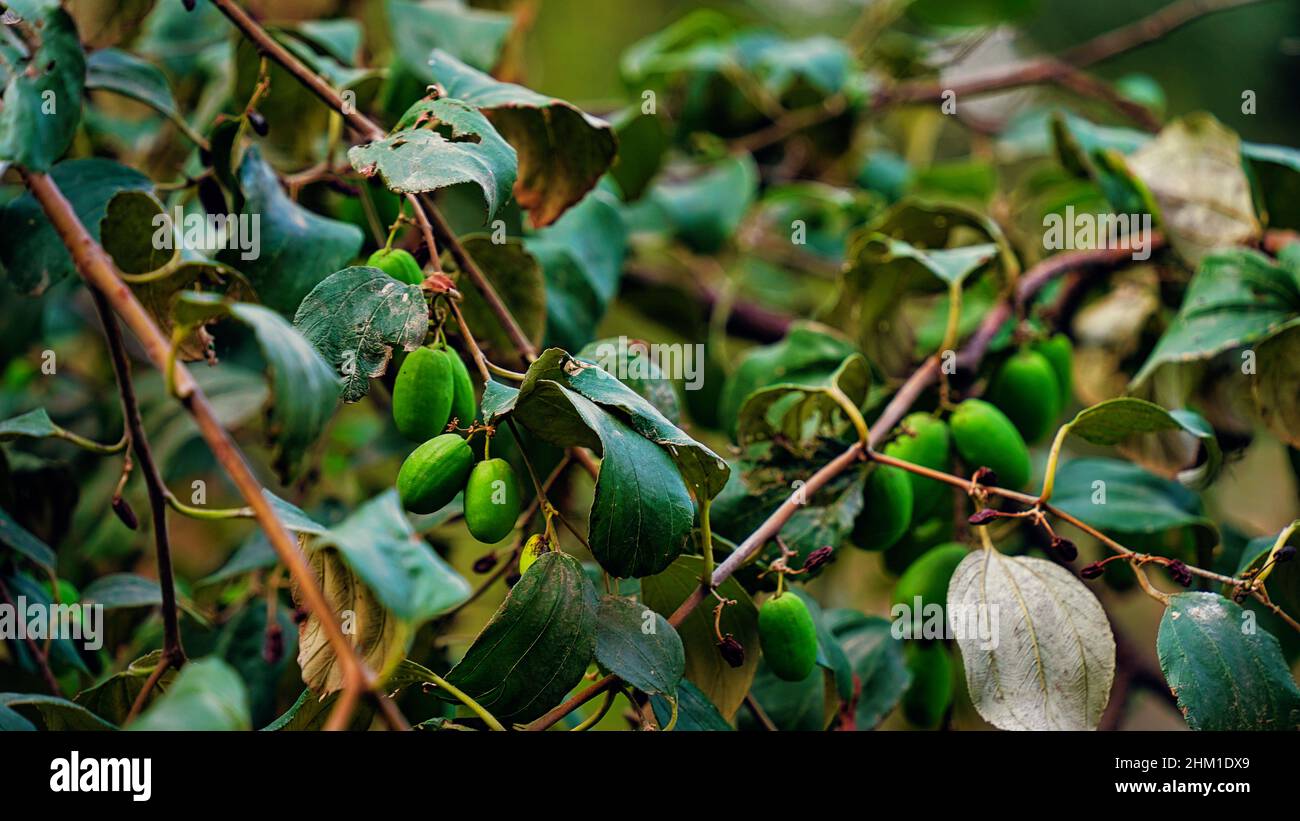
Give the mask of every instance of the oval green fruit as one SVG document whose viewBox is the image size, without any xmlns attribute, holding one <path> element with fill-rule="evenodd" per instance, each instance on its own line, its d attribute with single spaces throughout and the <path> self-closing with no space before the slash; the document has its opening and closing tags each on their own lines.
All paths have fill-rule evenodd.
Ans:
<svg viewBox="0 0 1300 821">
<path fill-rule="evenodd" d="M 903 605 L 915 611 L 919 606 L 921 618 L 925 617 L 925 609 L 928 605 L 935 604 L 942 608 L 946 606 L 949 582 L 956 568 L 969 552 L 965 546 L 957 543 L 949 542 L 930 549 L 914 560 L 904 572 L 896 584 L 892 604 Z"/>
<path fill-rule="evenodd" d="M 518 572 L 521 577 L 533 564 L 541 556 L 550 551 L 549 543 L 543 534 L 535 534 L 529 537 L 521 551 L 518 564 Z"/>
<path fill-rule="evenodd" d="M 902 699 L 903 714 L 910 723 L 918 727 L 929 729 L 937 727 L 943 719 L 952 700 L 954 690 L 952 665 L 947 647 L 942 642 L 927 642 L 907 641 L 904 650 L 904 660 L 913 679 Z"/>
<path fill-rule="evenodd" d="M 451 366 L 451 374 L 453 393 L 449 417 L 456 419 L 459 428 L 468 428 L 477 418 L 477 405 L 473 383 L 469 372 L 462 358 L 452 350 L 446 350 Z"/>
<path fill-rule="evenodd" d="M 818 646 L 815 623 L 805 603 L 794 593 L 786 591 L 780 595 L 765 602 L 759 610 L 758 627 L 761 650 L 770 670 L 778 677 L 787 681 L 801 681 L 808 677 L 815 666 Z"/>
<path fill-rule="evenodd" d="M 435 437 L 416 448 L 403 463 L 397 476 L 397 486 L 400 498 L 405 508 L 413 513 L 424 514 L 435 512 L 445 506 L 465 487 L 473 462 L 473 453 L 466 441 L 457 435 L 448 433 Z"/>
<path fill-rule="evenodd" d="M 1033 444 L 1054 430 L 1060 413 L 1060 388 L 1054 367 L 1041 353 L 1026 349 L 1018 352 L 1005 361 L 993 377 L 988 388 L 987 399 L 1009 418 L 1026 441 Z"/>
<path fill-rule="evenodd" d="M 1073 397 L 1073 346 L 1069 338 L 1063 334 L 1057 334 L 1034 345 L 1033 349 L 1044 357 L 1052 366 L 1058 381 L 1060 409 L 1064 411 L 1068 408 Z"/>
<path fill-rule="evenodd" d="M 852 536 L 854 545 L 865 550 L 884 550 L 894 545 L 907 531 L 912 519 L 913 489 L 909 474 L 902 469 L 879 464 L 866 479 L 863 492 L 863 510 L 856 520 Z"/>
<path fill-rule="evenodd" d="M 917 411 L 903 419 L 900 425 L 904 432 L 885 446 L 884 451 L 886 455 L 936 470 L 945 470 L 949 467 L 950 453 L 950 441 L 948 429 L 944 422 L 927 413 Z M 951 490 L 941 482 L 914 474 L 908 473 L 913 489 L 912 521 L 920 521 L 935 511 L 945 496 L 951 497 Z"/>
<path fill-rule="evenodd" d="M 424 275 L 420 266 L 413 256 L 408 252 L 402 249 L 385 249 L 381 248 L 374 252 L 367 260 L 367 266 L 379 268 L 391 277 L 407 284 L 419 284 L 423 282 Z"/>
<path fill-rule="evenodd" d="M 409 354 L 402 363 L 395 380 L 392 399 L 392 415 L 398 430 L 407 438 L 416 441 L 425 441 L 443 432 L 450 417 L 454 394 L 452 354 L 444 350 L 422 347 Z"/>
<path fill-rule="evenodd" d="M 477 540 L 491 544 L 501 541 L 513 530 L 521 508 L 519 489 L 514 470 L 504 459 L 494 458 L 482 461 L 473 467 L 465 487 L 464 516 L 469 531 Z"/>
<path fill-rule="evenodd" d="M 953 439 L 962 458 L 971 472 L 980 467 L 987 467 L 995 471 L 999 486 L 1017 490 L 1023 488 L 1031 477 L 1031 465 L 1027 446 L 1013 423 L 993 405 L 980 399 L 967 399 L 958 406 L 949 421 Z"/>
</svg>

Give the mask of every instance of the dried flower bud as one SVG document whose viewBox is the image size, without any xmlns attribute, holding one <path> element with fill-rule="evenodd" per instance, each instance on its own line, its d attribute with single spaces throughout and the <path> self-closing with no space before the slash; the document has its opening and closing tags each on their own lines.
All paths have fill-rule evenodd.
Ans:
<svg viewBox="0 0 1300 821">
<path fill-rule="evenodd" d="M 193 11 L 196 5 L 196 0 L 182 0 L 183 5 L 186 11 L 189 12 Z"/>
<path fill-rule="evenodd" d="M 304 607 L 296 607 L 292 615 L 292 619 L 295 624 L 301 624 L 309 618 L 309 613 Z"/>
<path fill-rule="evenodd" d="M 1293 559 L 1296 553 L 1296 547 L 1292 545 L 1286 545 L 1277 551 L 1274 559 L 1276 563 L 1284 563 Z"/>
<path fill-rule="evenodd" d="M 123 497 L 115 495 L 112 499 L 111 506 L 114 512 L 124 525 L 132 530 L 136 530 L 139 525 L 138 518 L 129 504 Z"/>
<path fill-rule="evenodd" d="M 984 526 L 1000 516 L 1000 512 L 991 508 L 985 508 L 971 515 L 968 520 L 969 524 L 973 526 Z"/>
<path fill-rule="evenodd" d="M 739 668 L 744 664 L 745 658 L 745 654 L 743 646 L 736 640 L 732 634 L 727 633 L 721 641 L 717 642 L 717 646 L 720 653 L 729 665 L 734 668 Z"/>
<path fill-rule="evenodd" d="M 1186 565 L 1181 560 L 1173 560 L 1167 566 L 1168 571 L 1175 582 L 1184 587 L 1189 587 L 1192 582 L 1192 574 Z"/>
<path fill-rule="evenodd" d="M 507 575 L 505 581 L 508 587 L 512 588 L 516 585 L 522 576 L 517 571 L 513 571 Z"/>
<path fill-rule="evenodd" d="M 1105 571 L 1104 565 L 1100 562 L 1095 562 L 1084 567 L 1079 571 L 1082 578 L 1090 580 L 1101 577 Z"/>
<path fill-rule="evenodd" d="M 478 574 L 489 573 L 498 563 L 498 556 L 495 552 L 484 555 L 473 563 L 473 571 Z"/>
<path fill-rule="evenodd" d="M 263 657 L 266 662 L 273 665 L 278 663 L 282 660 L 284 653 L 284 640 L 282 628 L 277 622 L 267 626 L 263 650 Z"/>
<path fill-rule="evenodd" d="M 997 475 L 995 471 L 985 466 L 981 466 L 976 471 L 972 478 L 973 483 L 985 486 L 997 486 Z"/>
<path fill-rule="evenodd" d="M 248 121 L 253 130 L 260 136 L 265 137 L 269 132 L 269 125 L 264 115 L 254 109 L 247 112 Z"/>
<path fill-rule="evenodd" d="M 828 545 L 817 549 L 808 555 L 803 564 L 802 570 L 807 571 L 814 570 L 826 564 L 832 559 L 833 547 Z"/>
<path fill-rule="evenodd" d="M 1051 542 L 1051 546 L 1064 561 L 1072 561 L 1076 559 L 1078 555 L 1078 551 L 1076 545 L 1071 541 L 1058 536 L 1053 536 Z"/>
</svg>

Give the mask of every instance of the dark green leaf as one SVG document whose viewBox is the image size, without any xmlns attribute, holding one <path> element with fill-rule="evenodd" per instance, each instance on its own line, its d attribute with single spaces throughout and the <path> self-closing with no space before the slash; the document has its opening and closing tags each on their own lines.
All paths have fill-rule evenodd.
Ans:
<svg viewBox="0 0 1300 821">
<path fill-rule="evenodd" d="M 428 61 L 433 80 L 442 85 L 450 96 L 477 107 L 486 114 L 500 133 L 518 154 L 518 179 L 513 190 L 520 206 L 529 210 L 533 227 L 549 225 L 590 190 L 613 161 L 616 141 L 610 125 L 581 111 L 567 102 L 539 94 L 521 86 L 501 82 L 467 65 L 441 49 L 435 49 Z"/>
<path fill-rule="evenodd" d="M 56 731 L 64 730 L 83 731 L 109 731 L 118 729 L 114 725 L 105 721 L 78 704 L 56 696 L 37 694 L 11 693 L 0 693 L 0 731 L 31 730 L 36 729 L 12 708 L 18 706 L 35 707 L 40 713 L 47 730 Z"/>
<path fill-rule="evenodd" d="M 6 510 L 0 509 L 0 542 L 41 567 L 51 574 L 55 572 L 57 558 L 53 550 L 15 521 Z"/>
<path fill-rule="evenodd" d="M 29 295 L 39 295 L 52 285 L 75 273 L 72 258 L 39 204 L 29 192 L 0 208 L 0 261 L 18 292 Z M 95 240 L 100 239 L 100 224 L 108 204 L 116 193 L 127 190 L 148 191 L 153 187 L 148 177 L 135 170 L 107 159 L 87 158 L 60 162 L 50 173 L 52 179 L 68 199 L 81 223 Z"/>
<path fill-rule="evenodd" d="M 513 24 L 512 16 L 507 13 L 471 8 L 459 2 L 419 3 L 406 0 L 388 0 L 385 4 L 394 45 L 403 64 L 425 83 L 435 82 L 428 70 L 428 60 L 433 48 L 445 49 L 462 61 L 482 71 L 491 70 L 497 62 Z"/>
<path fill-rule="evenodd" d="M 6 57 L 15 58 L 3 95 L 3 106 L 0 110 L 0 161 L 17 163 L 34 172 L 48 172 L 71 144 L 80 120 L 83 89 L 85 80 L 85 59 L 73 19 L 59 7 L 41 9 L 42 20 L 30 19 L 27 24 L 39 27 L 40 48 L 26 60 L 17 60 L 19 52 L 6 49 Z"/>
<path fill-rule="evenodd" d="M 565 554 L 553 551 L 540 557 L 526 572 L 459 663 L 445 676 L 449 682 L 467 693 L 501 721 L 522 722 L 534 720 L 559 703 L 582 678 L 594 653 L 598 602 L 596 593 L 578 561 Z"/>
<path fill-rule="evenodd" d="M 111 91 L 129 97 L 147 105 L 169 119 L 177 116 L 176 105 L 168 81 L 160 69 L 143 59 L 116 48 L 108 48 L 95 51 L 86 59 L 86 88 Z"/>
<path fill-rule="evenodd" d="M 738 443 L 742 446 L 780 439 L 783 445 L 800 454 L 807 455 L 816 445 L 818 439 L 835 437 L 848 430 L 851 435 L 857 435 L 840 402 L 847 402 L 859 410 L 866 400 L 871 381 L 869 366 L 860 354 L 851 354 L 823 383 L 777 383 L 752 393 L 741 408 L 737 432 Z"/>
<path fill-rule="evenodd" d="M 649 694 L 658 693 L 674 695 L 683 674 L 685 658 L 682 642 L 676 631 L 661 614 L 631 599 L 607 595 L 600 598 L 595 645 L 595 659 L 602 668 L 618 676 L 637 689 Z"/>
<path fill-rule="evenodd" d="M 417 193 L 433 191 L 459 184 L 475 183 L 483 193 L 487 220 L 493 219 L 501 206 L 510 198 L 517 171 L 517 154 L 482 114 L 470 104 L 453 98 L 419 101 L 403 117 L 398 130 L 383 139 L 351 148 L 348 153 L 349 161 L 358 172 L 367 177 L 379 173 L 390 190 L 399 193 Z"/>
<path fill-rule="evenodd" d="M 679 685 L 677 695 L 675 731 L 730 731 L 734 729 L 704 693 L 689 680 L 683 679 Z M 652 695 L 650 699 L 656 720 L 661 728 L 667 727 L 672 720 L 674 713 L 674 706 L 671 699 L 662 695 Z"/>
<path fill-rule="evenodd" d="M 244 197 L 243 215 L 260 221 L 256 257 L 244 260 L 245 252 L 235 249 L 225 250 L 218 254 L 218 259 L 243 273 L 256 290 L 262 303 L 286 316 L 293 316 L 304 297 L 326 277 L 351 261 L 360 250 L 364 235 L 356 226 L 319 216 L 291 200 L 283 189 L 273 168 L 264 160 L 256 146 L 246 152 L 239 170 L 239 185 Z"/>
<path fill-rule="evenodd" d="M 356 402 L 369 391 L 369 379 L 385 373 L 394 346 L 410 352 L 422 344 L 428 331 L 428 310 L 418 286 L 401 283 L 375 268 L 351 267 L 332 274 L 318 285 L 302 300 L 294 319 L 294 325 L 327 361 L 337 367 L 344 378 L 342 396 L 344 402 Z"/>
<path fill-rule="evenodd" d="M 891 634 L 891 622 L 883 618 L 868 616 L 849 610 L 833 610 L 826 613 L 827 624 L 842 648 L 860 682 L 860 689 L 855 716 L 855 730 L 869 730 L 878 725 L 897 705 L 910 684 L 911 678 L 905 663 L 902 642 Z"/>
<path fill-rule="evenodd" d="M 525 335 L 535 346 L 541 344 L 544 336 L 547 314 L 545 282 L 539 262 L 526 249 L 521 241 L 513 238 L 497 245 L 486 234 L 461 237 L 463 246 L 493 286 L 511 314 L 518 322 Z M 494 361 L 500 363 L 519 358 L 513 342 L 489 308 L 479 291 L 462 278 L 460 287 L 463 297 L 461 308 L 469 327 L 473 329 L 477 340 Z"/>
<path fill-rule="evenodd" d="M 757 610 L 747 593 L 733 577 L 718 588 L 719 595 L 737 602 L 722 609 L 721 633 L 732 635 L 745 649 L 745 662 L 735 669 L 719 653 L 714 626 L 714 615 L 710 606 L 698 606 L 676 627 L 686 653 L 685 677 L 697 686 L 726 718 L 734 718 L 753 680 L 760 655 L 757 628 Z M 642 579 L 642 599 L 647 606 L 666 617 L 671 615 L 683 601 L 699 588 L 703 564 L 701 557 L 681 556 L 662 573 Z"/>
<path fill-rule="evenodd" d="M 1194 437 L 1204 450 L 1205 457 L 1199 464 L 1180 471 L 1178 479 L 1188 487 L 1203 488 L 1212 482 L 1222 464 L 1222 455 L 1213 431 L 1201 416 L 1191 411 L 1182 409 L 1169 411 L 1153 403 L 1131 397 L 1121 397 L 1102 402 L 1080 411 L 1068 425 L 1070 433 L 1097 445 L 1112 446 L 1120 444 L 1137 435 L 1174 431 Z"/>
<path fill-rule="evenodd" d="M 158 606 L 162 603 L 162 599 L 158 581 L 129 573 L 116 573 L 98 578 L 82 591 L 81 598 L 83 603 L 93 603 L 101 605 L 107 610 L 122 608 Z"/>
<path fill-rule="evenodd" d="M 1281 654 L 1276 638 L 1256 626 L 1241 607 L 1219 595 L 1200 591 L 1173 595 L 1160 624 L 1157 647 L 1161 668 L 1190 727 L 1197 730 L 1273 730 L 1292 731 L 1300 729 L 1300 693 Z"/>
</svg>

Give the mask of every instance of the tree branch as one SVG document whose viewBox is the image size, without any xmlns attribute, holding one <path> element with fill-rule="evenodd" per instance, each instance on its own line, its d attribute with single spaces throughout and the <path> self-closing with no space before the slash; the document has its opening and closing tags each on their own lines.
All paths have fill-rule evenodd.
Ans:
<svg viewBox="0 0 1300 821">
<path fill-rule="evenodd" d="M 194 419 L 204 439 L 256 517 L 276 553 L 299 584 L 307 606 L 320 621 L 342 669 L 345 695 L 351 693 L 351 698 L 340 698 L 340 705 L 355 704 L 356 694 L 373 689 L 376 679 L 344 635 L 335 614 L 331 610 L 302 551 L 275 512 L 235 442 L 221 425 L 210 403 L 185 366 L 176 363 L 172 381 L 177 397 Z M 122 281 L 106 252 L 89 234 L 66 199 L 49 175 L 20 170 L 23 179 L 71 254 L 77 269 L 85 281 L 102 295 L 133 332 L 156 368 L 166 371 L 169 361 L 170 343 L 128 286 Z M 331 714 L 326 729 L 343 729 L 351 715 L 339 707 Z M 398 720 L 394 710 L 384 710 L 385 717 Z"/>
</svg>

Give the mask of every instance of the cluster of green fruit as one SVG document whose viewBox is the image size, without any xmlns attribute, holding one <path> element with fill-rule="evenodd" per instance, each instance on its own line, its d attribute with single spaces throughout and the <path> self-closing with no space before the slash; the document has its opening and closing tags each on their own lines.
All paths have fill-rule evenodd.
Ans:
<svg viewBox="0 0 1300 821">
<path fill-rule="evenodd" d="M 994 472 L 997 485 L 1022 490 L 1033 477 L 1028 445 L 1040 442 L 1052 432 L 1072 397 L 1072 347 L 1066 336 L 1059 335 L 1021 348 L 1003 362 L 990 379 L 983 399 L 965 399 L 952 412 L 946 421 L 931 413 L 915 412 L 901 421 L 902 434 L 884 447 L 885 455 L 939 471 L 950 472 L 954 451 L 970 471 L 983 467 Z M 951 541 L 953 491 L 947 484 L 891 466 L 877 465 L 865 481 L 863 510 L 856 522 L 852 540 L 859 548 L 884 551 L 885 567 L 901 575 L 895 589 L 894 604 L 907 606 L 909 613 L 932 604 L 944 607 L 951 575 L 967 552 L 966 546 Z M 907 641 L 905 654 L 913 682 L 902 702 L 904 716 L 916 726 L 935 727 L 949 708 L 953 692 L 951 653 L 943 641 L 917 637 Z"/>
<path fill-rule="evenodd" d="M 455 432 L 445 432 L 450 422 L 471 427 L 478 413 L 472 379 L 461 357 L 440 340 L 407 354 L 396 376 L 392 397 L 392 417 L 399 432 L 410 440 L 423 442 L 404 460 L 397 477 L 397 488 L 404 507 L 415 514 L 427 514 L 440 510 L 464 490 L 464 518 L 472 536 L 485 543 L 498 543 L 512 532 L 521 508 L 519 486 L 512 466 L 501 458 L 484 458 L 475 465 L 475 455 L 467 440 Z M 411 285 L 424 280 L 418 264 L 406 251 L 380 249 L 367 263 Z"/>
</svg>

